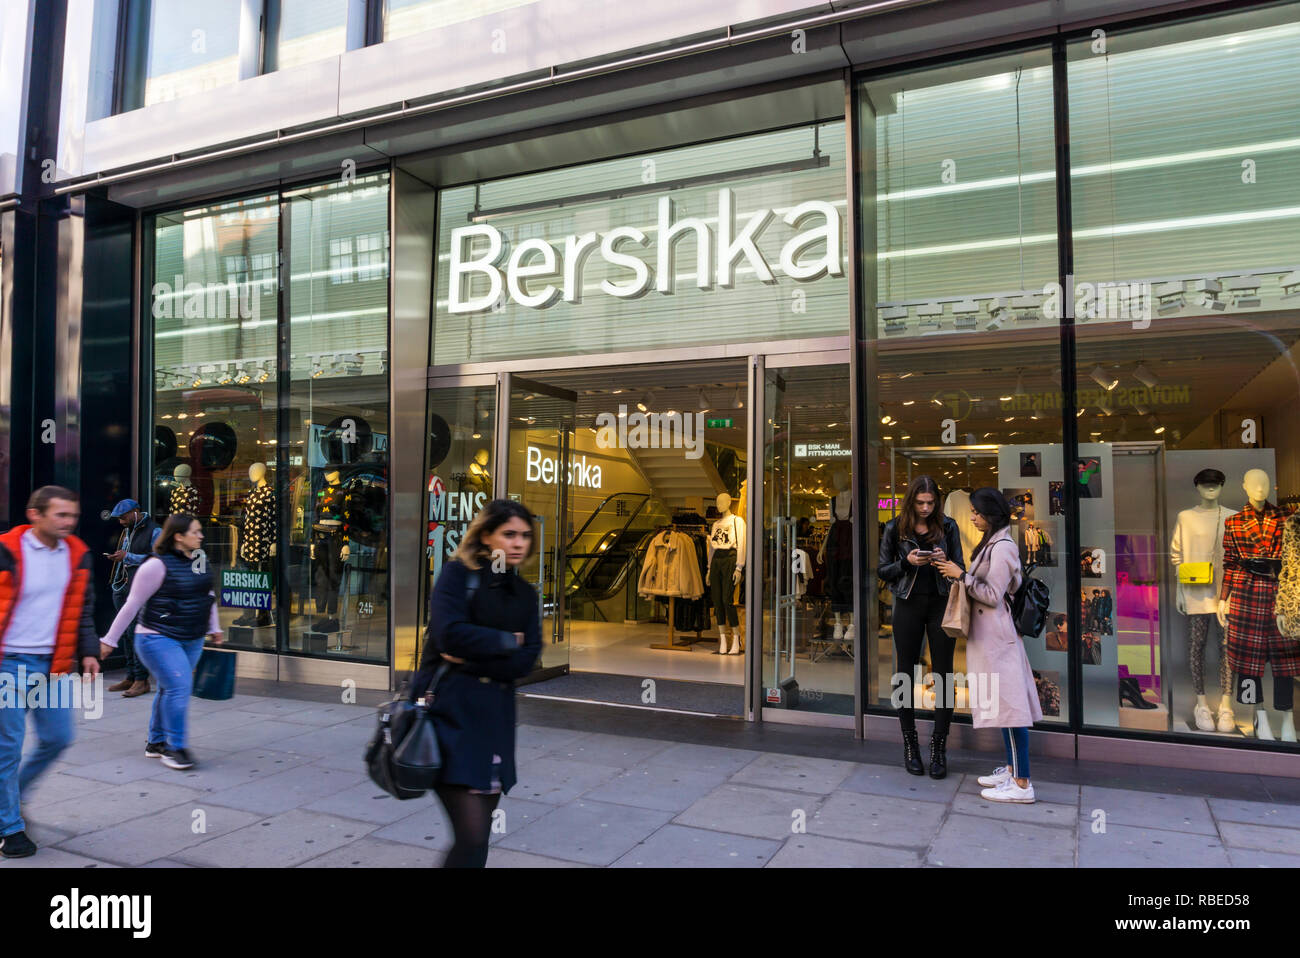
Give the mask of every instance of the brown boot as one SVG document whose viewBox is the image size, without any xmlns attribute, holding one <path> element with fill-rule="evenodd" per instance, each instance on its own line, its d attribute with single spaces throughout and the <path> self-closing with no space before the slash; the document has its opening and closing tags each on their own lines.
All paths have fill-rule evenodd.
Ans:
<svg viewBox="0 0 1300 958">
<path fill-rule="evenodd" d="M 132 684 L 130 688 L 123 693 L 123 697 L 136 697 L 147 693 L 151 691 L 150 683 L 146 680 L 137 680 Z"/>
<path fill-rule="evenodd" d="M 127 690 L 135 683 L 130 677 L 125 677 L 120 681 L 108 687 L 107 691 L 112 692 L 119 692 Z"/>
</svg>

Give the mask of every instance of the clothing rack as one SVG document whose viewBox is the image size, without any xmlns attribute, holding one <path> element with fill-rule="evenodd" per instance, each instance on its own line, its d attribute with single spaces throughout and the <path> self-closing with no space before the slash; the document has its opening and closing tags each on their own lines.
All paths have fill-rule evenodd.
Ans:
<svg viewBox="0 0 1300 958">
<path fill-rule="evenodd" d="M 649 647 L 653 649 L 660 650 L 692 652 L 694 643 L 702 641 L 706 638 L 701 631 L 679 633 L 675 626 L 675 607 L 676 597 L 670 596 L 668 600 L 667 625 L 667 642 L 652 642 Z M 671 523 L 655 530 L 655 538 L 667 531 L 690 534 L 705 527 L 704 520 L 696 514 L 677 514 Z M 677 641 L 679 634 L 686 639 L 682 642 Z"/>
</svg>

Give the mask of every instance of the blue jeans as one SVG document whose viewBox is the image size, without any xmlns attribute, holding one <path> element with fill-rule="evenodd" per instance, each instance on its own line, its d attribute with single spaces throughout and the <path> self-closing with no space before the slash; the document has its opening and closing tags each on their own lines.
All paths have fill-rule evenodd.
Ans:
<svg viewBox="0 0 1300 958">
<path fill-rule="evenodd" d="M 135 620 L 124 631 L 119 642 L 119 646 L 125 658 L 126 678 L 136 681 L 145 681 L 149 679 L 149 674 L 135 652 L 134 640 L 135 636 Z M 129 587 L 120 592 L 115 591 L 111 594 L 115 610 L 120 610 L 127 600 L 129 593 Z"/>
<path fill-rule="evenodd" d="M 1028 736 L 1029 728 L 1002 728 L 1007 760 L 1007 767 L 1011 769 L 1015 778 L 1030 779 L 1030 766 Z"/>
<path fill-rule="evenodd" d="M 59 688 L 56 696 L 54 683 L 50 683 L 44 708 L 27 709 L 27 691 L 38 673 L 48 676 L 52 656 L 11 653 L 0 659 L 0 676 L 7 676 L 0 687 L 0 838 L 26 829 L 21 813 L 20 797 L 75 738 L 75 719 L 70 688 Z M 22 763 L 21 759 L 26 728 L 26 717 L 30 713 L 36 730 L 37 743 Z M 56 680 L 60 685 L 67 686 L 80 679 L 70 674 Z M 24 678 L 19 688 L 20 669 Z"/>
<path fill-rule="evenodd" d="M 157 634 L 144 633 L 136 635 L 136 652 L 143 664 L 158 682 L 158 690 L 153 703 L 148 738 L 149 743 L 164 742 L 169 749 L 187 749 L 188 706 L 193 686 L 193 672 L 204 646 L 204 636 L 183 640 L 179 640 Z"/>
</svg>

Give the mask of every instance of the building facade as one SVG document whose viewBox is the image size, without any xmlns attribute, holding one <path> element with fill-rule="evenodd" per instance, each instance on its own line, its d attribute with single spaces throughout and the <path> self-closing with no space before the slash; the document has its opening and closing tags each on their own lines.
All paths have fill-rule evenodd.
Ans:
<svg viewBox="0 0 1300 958">
<path fill-rule="evenodd" d="M 121 497 L 203 518 L 229 639 L 247 676 L 392 688 L 416 656 L 429 585 L 484 501 L 503 496 L 526 502 L 538 518 L 538 553 L 522 571 L 538 587 L 547 644 L 529 694 L 890 734 L 901 695 L 932 707 L 928 666 L 900 676 L 889 588 L 878 579 L 880 535 L 918 475 L 933 476 L 970 557 L 969 490 L 992 485 L 1012 500 L 1015 544 L 1052 596 L 1043 634 L 1025 639 L 1044 715 L 1039 748 L 1058 754 L 1296 774 L 1292 689 L 1300 667 L 1300 397 L 1300 4 L 1084 2 L 669 3 L 649 24 L 627 5 L 568 0 L 458 4 L 435 0 L 76 0 L 39 4 L 6 6 L 0 60 L 6 94 L 0 141 L 0 362 L 6 525 L 34 486 L 55 480 L 82 490 L 86 539 L 105 545 L 113 529 L 97 515 Z M 973 675 L 951 703 L 962 717 L 987 691 Z"/>
</svg>

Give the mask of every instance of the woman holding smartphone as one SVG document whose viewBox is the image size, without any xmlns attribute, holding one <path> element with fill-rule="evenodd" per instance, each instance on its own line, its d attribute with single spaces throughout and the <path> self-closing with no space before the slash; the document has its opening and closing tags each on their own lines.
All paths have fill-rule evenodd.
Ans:
<svg viewBox="0 0 1300 958">
<path fill-rule="evenodd" d="M 1028 743 L 1029 726 L 1043 718 L 1036 685 L 1023 643 L 1011 616 L 1009 598 L 1018 589 L 1023 576 L 1018 546 L 1009 533 L 1011 506 L 996 488 L 981 488 L 972 493 L 973 520 L 982 537 L 972 554 L 970 572 L 948 561 L 936 563 L 937 570 L 965 590 L 972 601 L 967 649 L 967 675 L 995 678 L 996 682 L 978 682 L 979 687 L 992 689 L 996 697 L 992 702 L 971 702 L 973 728 L 997 727 L 1002 730 L 1008 764 L 978 778 L 984 800 L 1028 804 L 1036 800 L 1030 779 Z"/>
<path fill-rule="evenodd" d="M 947 562 L 964 569 L 959 529 L 955 521 L 943 515 L 938 487 L 932 477 L 921 475 L 911 482 L 897 516 L 886 524 L 880 547 L 879 577 L 890 585 L 894 598 L 892 622 L 898 672 L 894 684 L 903 681 L 903 705 L 898 708 L 904 744 L 904 766 L 910 774 L 925 775 L 915 723 L 914 676 L 924 642 L 928 636 L 935 683 L 935 721 L 930 746 L 929 776 L 938 779 L 946 776 L 946 741 L 952 717 L 952 681 L 955 640 L 942 629 L 950 583 L 937 572 L 937 563 Z"/>
</svg>

